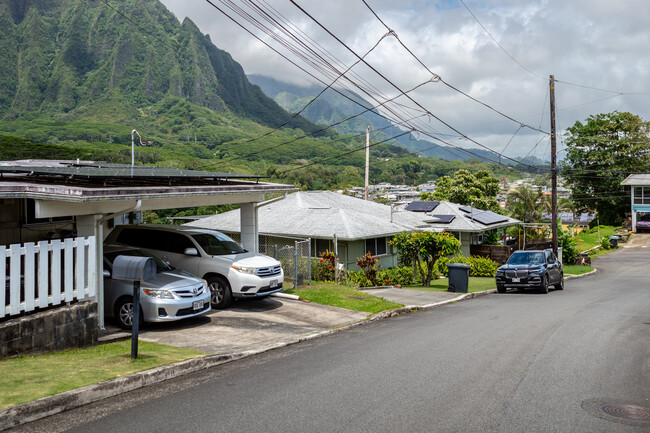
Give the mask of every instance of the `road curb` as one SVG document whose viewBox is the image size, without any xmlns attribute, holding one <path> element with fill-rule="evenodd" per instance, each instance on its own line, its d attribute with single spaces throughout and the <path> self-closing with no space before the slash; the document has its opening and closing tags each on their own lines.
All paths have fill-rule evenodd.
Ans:
<svg viewBox="0 0 650 433">
<path fill-rule="evenodd" d="M 382 319 L 416 311 L 429 309 L 497 292 L 495 288 L 486 291 L 463 294 L 455 298 L 426 305 L 412 305 L 385 311 L 369 316 L 365 319 L 335 328 L 325 330 L 259 349 L 224 355 L 209 355 L 180 362 L 175 364 L 164 366 L 72 390 L 0 410 L 0 431 L 15 427 L 72 409 L 144 387 L 198 371 L 291 345 L 311 340 L 354 328 L 361 325 L 374 322 Z"/>
<path fill-rule="evenodd" d="M 572 275 L 568 275 L 563 278 L 566 280 L 568 280 L 581 278 L 595 274 L 597 271 L 597 269 L 596 269 L 584 274 Z"/>
</svg>

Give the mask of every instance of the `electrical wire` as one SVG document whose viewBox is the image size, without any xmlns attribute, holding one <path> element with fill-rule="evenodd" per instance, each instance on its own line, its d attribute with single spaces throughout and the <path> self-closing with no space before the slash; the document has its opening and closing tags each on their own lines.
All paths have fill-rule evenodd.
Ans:
<svg viewBox="0 0 650 433">
<path fill-rule="evenodd" d="M 516 163 L 520 164 L 521 162 L 507 156 L 498 154 L 496 151 L 463 134 L 451 125 L 440 118 L 428 110 L 410 96 L 409 95 L 405 95 L 407 99 L 426 112 L 438 121 L 447 127 L 460 135 L 467 140 L 490 152 Z M 295 0 L 289 0 L 295 6 L 316 24 L 320 27 L 345 48 L 356 57 L 359 58 L 361 57 L 339 38 L 311 15 L 307 11 L 297 4 Z M 402 94 L 404 94 L 403 90 L 366 61 L 362 60 L 364 64 L 394 88 Z"/>
</svg>

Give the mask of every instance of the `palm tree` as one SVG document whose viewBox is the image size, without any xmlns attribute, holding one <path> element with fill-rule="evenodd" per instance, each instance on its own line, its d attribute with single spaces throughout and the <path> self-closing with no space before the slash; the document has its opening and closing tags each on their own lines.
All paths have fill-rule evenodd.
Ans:
<svg viewBox="0 0 650 433">
<path fill-rule="evenodd" d="M 508 193 L 506 204 L 506 209 L 512 217 L 520 220 L 526 223 L 533 223 L 540 222 L 544 212 L 550 211 L 551 205 L 549 197 L 543 193 L 541 188 L 535 189 L 526 185 L 522 185 Z M 537 230 L 528 230 L 527 233 L 534 233 L 539 234 Z"/>
</svg>

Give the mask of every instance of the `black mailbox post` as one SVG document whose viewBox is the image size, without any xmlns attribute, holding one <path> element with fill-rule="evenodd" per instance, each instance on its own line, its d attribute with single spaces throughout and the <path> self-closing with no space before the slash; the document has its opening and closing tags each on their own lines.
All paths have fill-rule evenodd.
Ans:
<svg viewBox="0 0 650 433">
<path fill-rule="evenodd" d="M 133 306 L 132 331 L 131 359 L 137 358 L 138 348 L 139 318 L 140 302 L 140 282 L 156 278 L 156 265 L 154 260 L 150 257 L 128 256 L 120 255 L 115 258 L 113 263 L 112 274 L 112 278 L 131 281 L 133 282 Z"/>
</svg>

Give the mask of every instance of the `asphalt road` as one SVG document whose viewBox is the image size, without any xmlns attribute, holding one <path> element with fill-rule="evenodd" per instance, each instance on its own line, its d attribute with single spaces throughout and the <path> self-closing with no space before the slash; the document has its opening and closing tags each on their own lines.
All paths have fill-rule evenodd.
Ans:
<svg viewBox="0 0 650 433">
<path fill-rule="evenodd" d="M 490 295 L 429 310 L 395 317 L 315 340 L 165 382 L 19 427 L 13 431 L 136 432 L 329 432 L 359 431 L 376 432 L 625 432 L 650 431 L 650 422 L 626 420 L 607 415 L 598 409 L 605 404 L 650 406 L 650 236 L 636 238 L 635 248 L 624 248 L 593 262 L 601 271 L 591 277 L 567 281 L 565 290 L 543 295 L 532 291 Z"/>
</svg>

